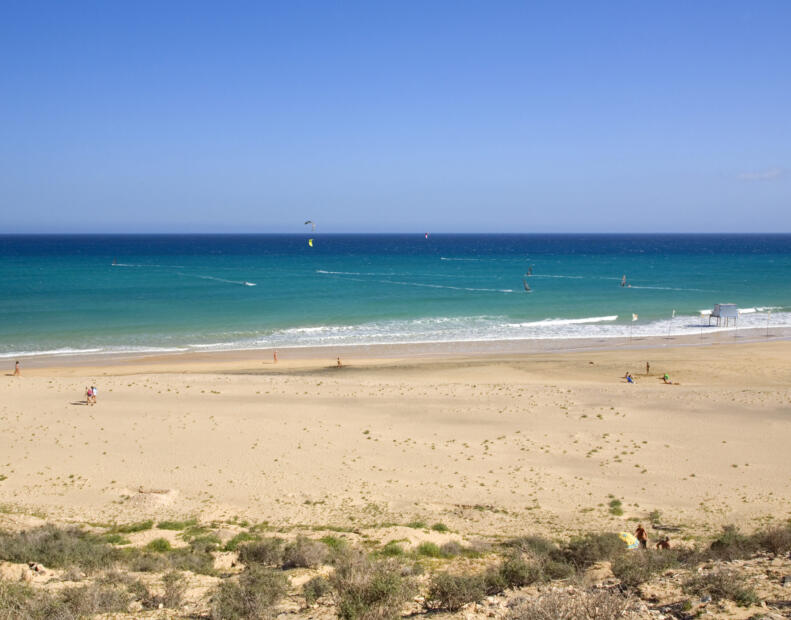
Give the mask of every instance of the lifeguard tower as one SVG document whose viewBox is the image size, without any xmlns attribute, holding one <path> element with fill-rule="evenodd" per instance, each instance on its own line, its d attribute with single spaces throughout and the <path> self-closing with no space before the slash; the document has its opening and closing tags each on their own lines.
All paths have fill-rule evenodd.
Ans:
<svg viewBox="0 0 791 620">
<path fill-rule="evenodd" d="M 716 325 L 721 327 L 721 323 L 724 319 L 725 325 L 723 326 L 728 327 L 731 320 L 732 320 L 735 326 L 739 316 L 739 311 L 737 305 L 728 303 L 730 304 L 716 304 L 709 316 L 709 325 L 711 325 L 711 318 L 717 318 Z"/>
</svg>

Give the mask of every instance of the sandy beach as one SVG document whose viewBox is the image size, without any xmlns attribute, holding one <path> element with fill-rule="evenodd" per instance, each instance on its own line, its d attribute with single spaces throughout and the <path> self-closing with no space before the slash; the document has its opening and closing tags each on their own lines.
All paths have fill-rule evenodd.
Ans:
<svg viewBox="0 0 791 620">
<path fill-rule="evenodd" d="M 791 479 L 787 448 L 791 441 L 791 342 L 778 342 L 533 354 L 474 354 L 381 359 L 346 357 L 344 368 L 333 367 L 334 359 L 292 359 L 285 350 L 276 366 L 265 353 L 147 358 L 102 366 L 23 367 L 22 377 L 3 376 L 0 394 L 0 502 L 2 522 L 29 513 L 51 521 L 129 521 L 147 517 L 241 518 L 278 525 L 365 527 L 437 519 L 464 533 L 493 536 L 595 530 L 659 510 L 665 520 L 696 532 L 731 522 L 749 526 L 791 514 Z M 84 389 L 93 383 L 100 390 L 95 407 L 84 404 Z M 624 515 L 611 515 L 609 502 L 621 499 Z M 627 369 L 637 378 L 633 386 L 623 380 Z M 665 372 L 676 385 L 667 385 L 660 379 Z"/>
</svg>

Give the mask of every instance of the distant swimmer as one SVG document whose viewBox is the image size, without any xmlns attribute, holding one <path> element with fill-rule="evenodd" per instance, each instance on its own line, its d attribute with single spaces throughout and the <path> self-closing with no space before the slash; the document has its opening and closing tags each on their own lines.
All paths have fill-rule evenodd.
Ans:
<svg viewBox="0 0 791 620">
<path fill-rule="evenodd" d="M 621 287 L 625 287 L 627 283 L 626 275 L 624 274 L 622 277 L 621 283 Z"/>
</svg>

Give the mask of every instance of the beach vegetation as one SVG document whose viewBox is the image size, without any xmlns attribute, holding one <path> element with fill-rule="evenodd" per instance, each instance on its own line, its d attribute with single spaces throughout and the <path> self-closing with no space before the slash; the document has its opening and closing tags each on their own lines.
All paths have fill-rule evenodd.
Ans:
<svg viewBox="0 0 791 620">
<path fill-rule="evenodd" d="M 697 596 L 709 595 L 715 601 L 726 599 L 730 600 L 743 607 L 759 604 L 760 601 L 755 591 L 750 585 L 746 584 L 743 576 L 732 570 L 717 570 L 704 574 L 696 575 L 688 579 L 682 586 L 684 592 Z"/>
<path fill-rule="evenodd" d="M 188 520 L 181 521 L 173 520 L 168 521 L 164 521 L 157 523 L 157 529 L 168 530 L 181 531 L 186 529 L 189 527 L 197 525 L 197 520 L 193 518 Z"/>
<path fill-rule="evenodd" d="M 608 505 L 610 514 L 617 516 L 622 516 L 624 513 L 621 500 L 617 499 L 618 498 L 614 498 L 610 500 Z"/>
<path fill-rule="evenodd" d="M 486 585 L 483 576 L 479 574 L 467 575 L 456 575 L 443 572 L 432 575 L 424 605 L 427 609 L 432 610 L 457 611 L 467 604 L 481 600 L 486 594 Z"/>
<path fill-rule="evenodd" d="M 152 540 L 145 546 L 145 550 L 154 552 L 159 553 L 163 553 L 171 550 L 172 546 L 168 540 L 164 538 L 157 538 Z"/>
<path fill-rule="evenodd" d="M 302 589 L 302 593 L 308 606 L 312 605 L 321 598 L 329 593 L 331 589 L 329 581 L 324 576 L 315 576 L 304 584 Z"/>
<path fill-rule="evenodd" d="M 224 551 L 236 551 L 241 543 L 260 540 L 260 536 L 254 533 L 244 531 L 237 534 L 227 541 L 224 547 Z"/>
<path fill-rule="evenodd" d="M 300 535 L 295 541 L 286 545 L 283 550 L 282 563 L 282 568 L 286 569 L 293 568 L 314 568 L 324 563 L 328 556 L 328 550 L 327 546 L 320 542 Z"/>
<path fill-rule="evenodd" d="M 428 525 L 424 522 L 420 520 L 414 520 L 406 524 L 406 528 L 407 527 L 415 529 L 426 529 Z"/>
<path fill-rule="evenodd" d="M 449 528 L 444 524 L 440 522 L 439 522 L 437 523 L 436 523 L 431 526 L 431 530 L 438 532 L 448 532 Z"/>
<path fill-rule="evenodd" d="M 124 524 L 115 524 L 109 529 L 113 533 L 127 534 L 150 530 L 154 524 L 153 520 L 147 520 L 143 521 Z"/>
<path fill-rule="evenodd" d="M 351 551 L 341 558 L 330 578 L 333 599 L 338 617 L 344 620 L 387 620 L 400 617 L 403 605 L 413 596 L 416 586 L 412 579 L 403 575 L 400 565 L 390 560 L 371 561 L 363 552 Z"/>
<path fill-rule="evenodd" d="M 436 558 L 440 558 L 443 554 L 438 545 L 434 543 L 430 542 L 422 542 L 416 549 L 416 553 L 421 556 Z"/>
<path fill-rule="evenodd" d="M 244 564 L 248 566 L 255 564 L 267 566 L 280 566 L 283 558 L 283 548 L 284 542 L 281 538 L 271 537 L 243 544 L 238 547 L 238 552 L 239 560 Z"/>
<path fill-rule="evenodd" d="M 584 618 L 588 620 L 615 620 L 633 617 L 632 612 L 634 600 L 615 591 L 607 590 L 584 591 L 571 593 L 566 591 L 550 590 L 536 597 L 524 597 L 514 600 L 506 620 L 534 620 L 548 618 Z"/>
<path fill-rule="evenodd" d="M 276 616 L 275 604 L 287 594 L 288 580 L 283 573 L 264 566 L 253 565 L 249 567 L 239 575 L 238 580 L 229 579 L 222 582 L 213 590 L 211 601 L 211 619 L 216 620 L 257 620 Z"/>
</svg>

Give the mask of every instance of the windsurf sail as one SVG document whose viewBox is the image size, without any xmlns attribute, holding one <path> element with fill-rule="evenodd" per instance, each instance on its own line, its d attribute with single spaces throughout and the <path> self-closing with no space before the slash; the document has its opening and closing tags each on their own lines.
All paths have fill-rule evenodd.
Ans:
<svg viewBox="0 0 791 620">
<path fill-rule="evenodd" d="M 532 290 L 525 280 L 523 278 L 523 282 L 524 290 L 527 292 L 531 292 Z"/>
<path fill-rule="evenodd" d="M 308 238 L 308 243 L 309 247 L 313 247 L 313 240 L 311 237 L 309 240 Z"/>
</svg>

